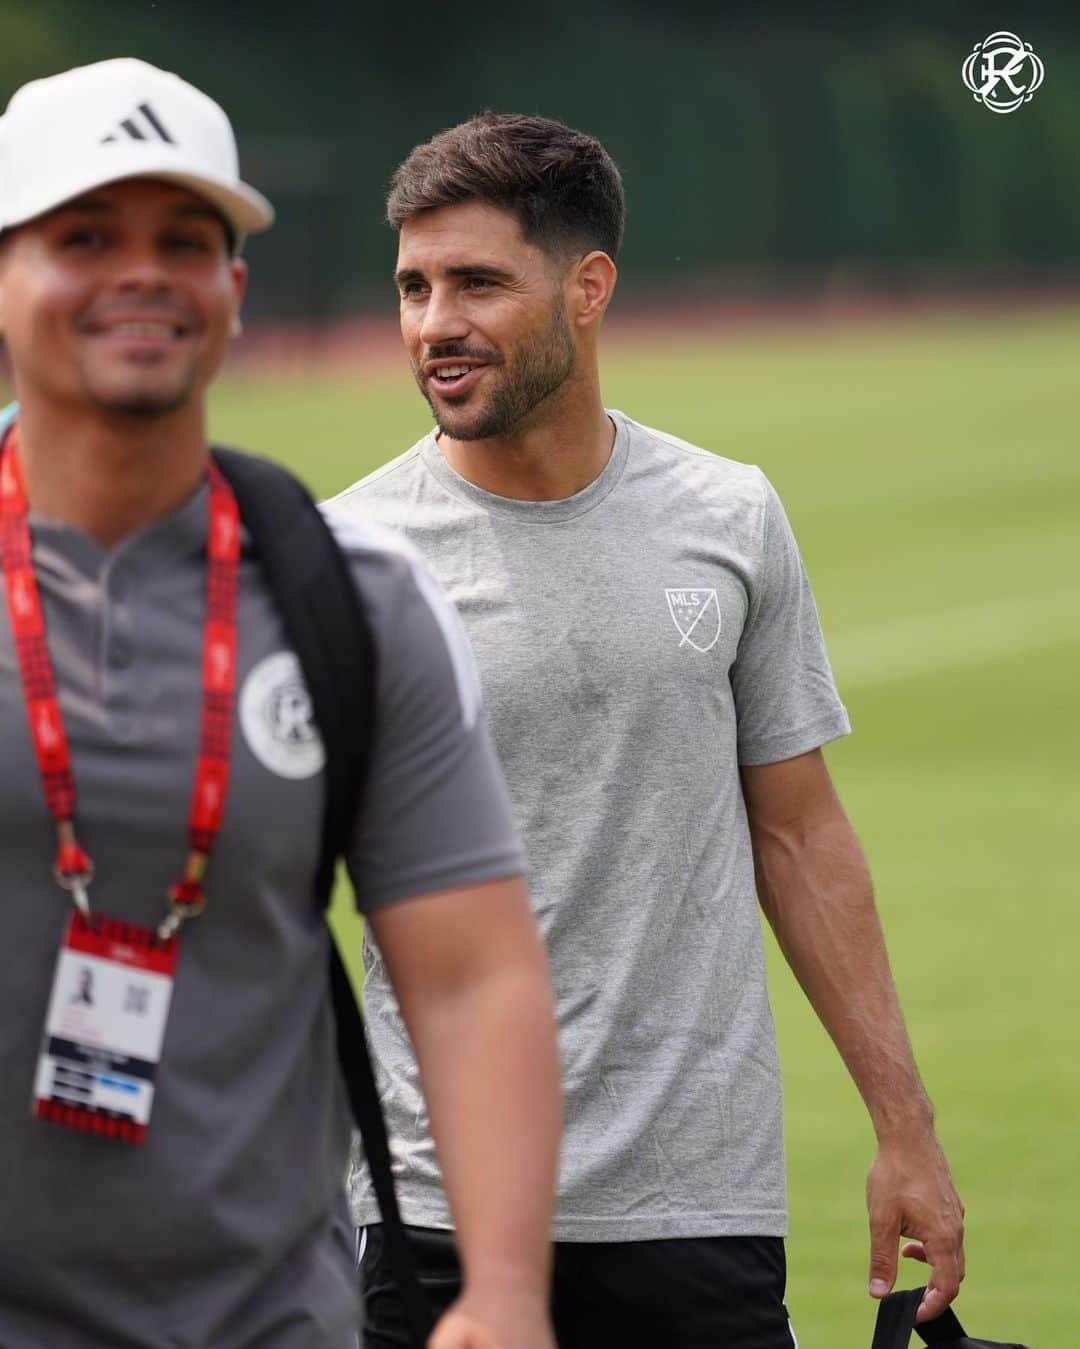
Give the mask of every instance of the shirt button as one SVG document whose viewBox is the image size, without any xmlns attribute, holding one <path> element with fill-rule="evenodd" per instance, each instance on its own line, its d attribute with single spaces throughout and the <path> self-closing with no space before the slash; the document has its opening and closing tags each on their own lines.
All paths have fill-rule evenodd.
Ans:
<svg viewBox="0 0 1080 1349">
<path fill-rule="evenodd" d="M 135 738 L 139 728 L 138 720 L 133 716 L 120 714 L 110 719 L 110 727 L 114 738 L 119 741 L 130 742 Z"/>
<path fill-rule="evenodd" d="M 131 641 L 121 636 L 110 640 L 108 651 L 109 661 L 112 666 L 118 668 L 128 668 L 134 660 L 134 647 Z"/>
</svg>

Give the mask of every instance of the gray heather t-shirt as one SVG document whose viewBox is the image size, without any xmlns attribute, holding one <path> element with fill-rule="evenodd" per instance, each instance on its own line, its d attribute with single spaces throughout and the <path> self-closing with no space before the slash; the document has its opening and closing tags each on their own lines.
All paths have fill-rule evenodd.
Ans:
<svg viewBox="0 0 1080 1349">
<path fill-rule="evenodd" d="M 31 1090 L 57 951 L 70 904 L 50 875 L 56 843 L 30 741 L 6 607 L 0 603 L 0 890 L 3 908 L 0 978 L 0 1343 L 6 1349 L 354 1349 L 358 1310 L 342 1184 L 349 1140 L 348 1112 L 338 1074 L 326 988 L 327 930 L 312 894 L 323 802 L 323 751 L 297 664 L 256 563 L 246 553 L 241 565 L 232 773 L 223 826 L 207 875 L 207 912 L 184 927 L 149 1136 L 139 1147 L 113 1143 L 30 1117 Z M 77 785 L 79 836 L 98 866 L 90 902 L 103 913 L 149 926 L 160 920 L 166 888 L 182 868 L 198 731 L 207 502 L 204 488 L 176 513 L 104 552 L 87 535 L 55 524 L 33 521 L 34 556 Z M 341 526 L 357 586 L 371 620 L 377 652 L 377 709 L 370 787 L 349 860 L 365 908 L 522 870 L 508 803 L 481 716 L 474 669 L 457 620 L 406 542 L 349 520 Z"/>
<path fill-rule="evenodd" d="M 334 505 L 403 529 L 422 550 L 464 619 L 478 661 L 485 704 L 527 851 L 530 887 L 551 962 L 558 1005 L 567 1110 L 555 1234 L 559 1239 L 597 1241 L 735 1234 L 783 1234 L 786 1225 L 780 1081 L 765 980 L 752 857 L 738 768 L 799 755 L 849 731 L 848 719 L 835 691 L 807 578 L 780 502 L 760 471 L 708 453 L 612 412 L 617 435 L 609 463 L 591 486 L 565 501 L 527 502 L 496 497 L 469 485 L 446 464 L 433 435 L 341 495 Z M 367 950 L 366 1003 L 408 1221 L 437 1227 L 450 1224 L 412 1058 L 378 952 Z M 354 1218 L 362 1224 L 377 1218 L 364 1170 L 354 1165 L 349 1184 Z"/>
</svg>

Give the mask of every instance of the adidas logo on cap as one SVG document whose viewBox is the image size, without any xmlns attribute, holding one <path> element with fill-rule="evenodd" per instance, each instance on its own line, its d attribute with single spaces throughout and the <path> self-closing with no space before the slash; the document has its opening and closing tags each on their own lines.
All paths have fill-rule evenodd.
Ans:
<svg viewBox="0 0 1080 1349">
<path fill-rule="evenodd" d="M 273 208 L 263 195 L 241 180 L 235 139 L 227 115 L 215 101 L 175 75 L 133 58 L 121 58 L 80 67 L 25 85 L 15 93 L 0 121 L 0 230 L 21 224 L 97 187 L 126 178 L 153 177 L 177 183 L 206 198 L 224 214 L 239 236 L 265 229 L 273 222 Z"/>
<path fill-rule="evenodd" d="M 125 136 L 135 140 L 159 139 L 170 144 L 176 143 L 155 113 L 149 103 L 145 102 L 140 104 L 132 115 L 122 120 L 116 130 L 102 138 L 101 144 L 115 143 Z"/>
</svg>

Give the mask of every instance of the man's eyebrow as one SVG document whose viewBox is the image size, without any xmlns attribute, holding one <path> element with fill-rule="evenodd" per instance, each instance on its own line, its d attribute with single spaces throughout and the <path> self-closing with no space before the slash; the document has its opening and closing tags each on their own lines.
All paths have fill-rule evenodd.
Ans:
<svg viewBox="0 0 1080 1349">
<path fill-rule="evenodd" d="M 461 277 L 479 276 L 499 280 L 512 280 L 514 273 L 510 271 L 491 264 L 478 264 L 463 264 L 447 268 L 445 273 L 450 276 Z"/>
<path fill-rule="evenodd" d="M 50 214 L 61 216 L 94 213 L 107 213 L 116 209 L 115 205 L 104 198 L 83 198 L 60 204 Z"/>
<path fill-rule="evenodd" d="M 87 197 L 63 203 L 55 208 L 54 214 L 59 215 L 103 214 L 116 212 L 119 208 L 115 203 L 104 197 Z M 197 218 L 220 222 L 224 219 L 221 212 L 208 203 L 191 202 L 178 204 L 171 213 L 178 218 Z"/>
<path fill-rule="evenodd" d="M 210 220 L 218 223 L 227 224 L 221 211 L 208 203 L 191 202 L 180 205 L 175 212 L 177 216 L 185 218 L 197 218 Z"/>
<path fill-rule="evenodd" d="M 492 264 L 476 263 L 463 263 L 446 268 L 443 274 L 452 277 L 481 277 L 494 280 L 509 281 L 513 279 L 515 273 Z M 399 286 L 407 283 L 425 280 L 424 273 L 415 268 L 401 268 L 395 274 L 395 280 Z"/>
</svg>

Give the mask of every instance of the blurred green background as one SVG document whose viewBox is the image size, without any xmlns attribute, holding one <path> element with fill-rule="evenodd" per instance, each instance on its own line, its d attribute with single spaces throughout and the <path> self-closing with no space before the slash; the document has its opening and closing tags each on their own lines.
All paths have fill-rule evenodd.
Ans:
<svg viewBox="0 0 1080 1349">
<path fill-rule="evenodd" d="M 998 284 L 1019 278 L 1048 285 L 1076 272 L 1076 243 L 1080 230 L 1080 15 L 1074 0 L 1027 0 L 1023 7 L 950 0 L 816 7 L 770 0 L 670 0 L 661 8 L 644 0 L 544 0 L 511 9 L 493 0 L 476 0 L 452 13 L 436 0 L 415 0 L 405 8 L 343 0 L 235 0 L 37 0 L 0 7 L 0 82 L 7 91 L 29 78 L 102 57 L 135 54 L 186 75 L 227 106 L 239 134 L 244 169 L 279 205 L 279 226 L 249 246 L 259 269 L 248 314 L 325 320 L 384 305 L 390 267 L 382 198 L 392 170 L 413 145 L 484 107 L 546 113 L 600 135 L 623 170 L 629 197 L 629 225 L 622 259 L 623 297 L 679 296 L 699 306 L 722 294 L 793 291 L 812 296 L 871 285 L 901 292 L 940 283 Z M 1046 64 L 1046 79 L 1031 103 L 1004 117 L 977 105 L 959 77 L 963 60 L 992 30 L 1017 28 Z"/>
<path fill-rule="evenodd" d="M 829 762 L 871 860 L 902 999 L 969 1217 L 969 1277 L 960 1307 L 971 1332 L 1048 1348 L 1077 1343 L 1080 1224 L 1076 841 L 1078 830 L 1076 675 L 1080 653 L 1080 473 L 1076 448 L 1080 354 L 1080 18 L 1074 5 L 1033 3 L 1011 12 L 965 2 L 818 9 L 771 3 L 725 5 L 542 2 L 517 11 L 479 0 L 463 16 L 422 0 L 404 10 L 323 0 L 311 4 L 40 0 L 0 10 L 0 70 L 5 94 L 26 79 L 110 55 L 138 55 L 179 71 L 225 103 L 237 126 L 246 174 L 278 203 L 279 226 L 253 242 L 247 352 L 213 398 L 214 435 L 290 462 L 320 494 L 333 494 L 427 430 L 426 410 L 383 332 L 332 367 L 312 357 L 339 320 L 392 321 L 392 238 L 381 221 L 384 187 L 396 163 L 416 141 L 484 106 L 553 114 L 602 136 L 624 171 L 629 199 L 628 232 L 604 373 L 609 404 L 728 456 L 761 464 L 780 488 L 806 557 L 855 735 L 829 750 Z M 873 1143 L 861 1103 L 772 945 L 771 981 L 785 1069 L 792 1215 L 789 1302 L 802 1349 L 859 1349 L 870 1342 L 863 1179 Z M 1046 62 L 1045 86 L 1013 116 L 995 116 L 973 102 L 959 75 L 973 44 L 1000 27 L 1019 31 Z M 285 321 L 294 335 L 289 362 L 270 355 L 265 332 Z M 355 947 L 355 923 L 341 906 L 335 918 Z M 760 324 L 757 318 L 797 312 L 798 322 Z"/>
</svg>

